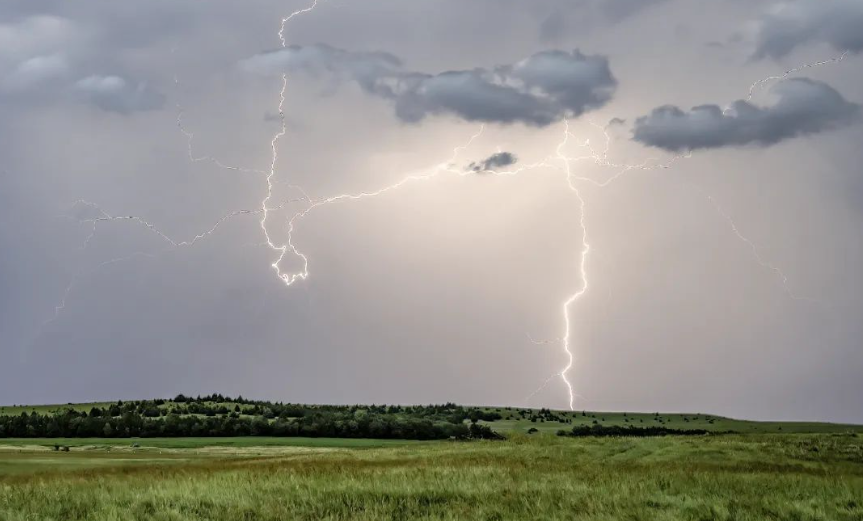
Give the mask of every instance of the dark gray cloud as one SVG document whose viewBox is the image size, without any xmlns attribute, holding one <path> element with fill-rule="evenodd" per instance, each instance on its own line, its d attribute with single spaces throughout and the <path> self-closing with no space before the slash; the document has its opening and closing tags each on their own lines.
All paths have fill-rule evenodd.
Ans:
<svg viewBox="0 0 863 521">
<path fill-rule="evenodd" d="M 758 21 L 757 38 L 757 46 L 754 58 L 781 58 L 800 45 L 811 42 L 820 42 L 828 44 L 838 51 L 850 51 L 856 53 L 863 50 L 863 3 L 859 0 L 798 0 L 776 4 Z"/>
<path fill-rule="evenodd" d="M 479 173 L 484 172 L 492 171 L 498 168 L 509 166 L 515 164 L 518 160 L 516 156 L 509 152 L 498 152 L 481 161 L 477 162 L 473 162 L 468 165 L 467 170 Z"/>
<path fill-rule="evenodd" d="M 736 100 L 728 110 L 724 111 L 717 105 L 704 105 L 695 107 L 687 112 L 675 106 L 665 106 L 654 109 L 649 115 L 637 119 L 633 132 L 633 139 L 646 145 L 673 151 L 752 145 L 769 146 L 794 137 L 808 135 L 843 126 L 859 119 L 860 111 L 859 105 L 845 100 L 840 93 L 825 83 L 802 78 L 783 81 L 772 88 L 771 93 L 777 98 L 773 106 L 759 107 L 743 100 Z"/>
<path fill-rule="evenodd" d="M 617 84 L 606 57 L 554 50 L 539 52 L 515 64 L 488 69 L 480 68 L 431 74 L 407 71 L 397 57 L 387 53 L 350 52 L 324 45 L 292 46 L 285 49 L 256 55 L 241 62 L 241 68 L 254 73 L 266 75 L 301 72 L 316 75 L 326 73 L 336 80 L 356 81 L 366 92 L 394 101 L 397 116 L 404 122 L 417 122 L 430 115 L 451 114 L 468 121 L 500 123 L 522 123 L 535 126 L 545 126 L 566 117 L 576 116 L 602 106 L 610 100 Z"/>
</svg>

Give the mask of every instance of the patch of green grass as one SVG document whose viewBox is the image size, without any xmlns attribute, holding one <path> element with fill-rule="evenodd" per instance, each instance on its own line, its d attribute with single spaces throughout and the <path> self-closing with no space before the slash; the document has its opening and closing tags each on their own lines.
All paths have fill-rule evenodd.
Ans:
<svg viewBox="0 0 863 521">
<path fill-rule="evenodd" d="M 71 452 L 67 453 L 42 451 L 38 452 L 23 450 L 19 452 L 0 451 L 0 480 L 4 477 L 48 473 L 52 474 L 93 469 L 102 469 L 126 467 L 133 467 L 145 465 L 180 465 L 203 459 L 205 456 L 190 454 L 165 454 L 142 452 L 136 453 L 86 452 Z"/>
<path fill-rule="evenodd" d="M 863 442 L 851 435 L 769 435 L 759 434 L 687 437 L 570 439 L 547 435 L 528 436 L 516 435 L 504 442 L 437 442 L 354 450 L 309 449 L 264 456 L 244 456 L 240 446 L 233 455 L 203 457 L 183 463 L 150 461 L 121 467 L 94 466 L 63 472 L 0 476 L 0 519 L 11 521 L 72 520 L 327 520 L 557 520 L 612 521 L 616 520 L 857 521 L 863 519 Z M 178 449 L 178 458 L 193 449 Z M 57 456 L 78 456 L 74 451 Z"/>
<path fill-rule="evenodd" d="M 19 415 L 23 412 L 30 414 L 34 412 L 41 414 L 48 414 L 71 409 L 81 412 L 88 412 L 94 407 L 104 408 L 109 406 L 116 402 L 94 402 L 90 403 L 64 404 L 28 405 L 0 406 L 0 415 Z"/>
<path fill-rule="evenodd" d="M 567 412 L 555 411 L 555 415 L 573 422 L 539 421 L 533 422 L 520 416 L 517 411 L 504 408 L 492 409 L 487 410 L 499 412 L 504 418 L 493 422 L 481 422 L 500 432 L 515 432 L 524 433 L 533 427 L 541 432 L 556 432 L 561 429 L 570 430 L 575 426 L 593 425 L 594 423 L 605 426 L 662 427 L 681 430 L 693 430 L 700 429 L 716 432 L 813 434 L 822 433 L 863 433 L 863 425 L 856 425 L 810 422 L 767 422 L 740 420 L 705 414 L 663 413 L 594 412 L 590 411 Z"/>
</svg>

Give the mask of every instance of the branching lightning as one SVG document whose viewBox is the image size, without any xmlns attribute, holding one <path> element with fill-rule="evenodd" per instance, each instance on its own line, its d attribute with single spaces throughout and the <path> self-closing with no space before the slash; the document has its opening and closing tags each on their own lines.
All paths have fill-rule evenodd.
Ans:
<svg viewBox="0 0 863 521">
<path fill-rule="evenodd" d="M 837 64 L 843 61 L 848 55 L 850 51 L 846 50 L 841 55 L 817 62 L 807 63 L 790 69 L 779 75 L 770 76 L 757 81 L 750 86 L 747 101 L 751 101 L 754 95 L 756 90 L 761 88 L 766 84 L 775 81 L 781 81 L 798 72 L 809 69 L 831 64 Z"/>
<path fill-rule="evenodd" d="M 100 224 L 117 221 L 131 221 L 145 228 L 170 245 L 170 249 L 192 246 L 212 235 L 227 221 L 240 215 L 260 215 L 259 226 L 264 238 L 263 243 L 276 258 L 270 265 L 278 277 L 287 287 L 310 277 L 308 256 L 299 249 L 294 237 L 297 223 L 314 211 L 331 204 L 377 197 L 395 191 L 408 184 L 431 180 L 446 173 L 461 176 L 472 175 L 471 171 L 462 169 L 456 164 L 461 153 L 472 145 L 484 132 L 483 126 L 465 144 L 455 148 L 449 160 L 427 169 L 406 175 L 394 183 L 375 190 L 339 194 L 324 198 L 313 199 L 297 185 L 288 185 L 301 193 L 302 197 L 287 200 L 276 206 L 271 206 L 277 174 L 279 143 L 287 133 L 285 107 L 288 80 L 287 73 L 282 73 L 278 101 L 279 128 L 270 140 L 270 161 L 268 170 L 251 169 L 227 164 L 211 156 L 194 154 L 193 147 L 194 134 L 183 126 L 184 109 L 178 104 L 177 127 L 186 139 L 188 156 L 191 163 L 207 162 L 219 168 L 240 173 L 259 175 L 265 179 L 266 191 L 258 208 L 231 211 L 217 220 L 210 228 L 186 240 L 174 239 L 144 218 L 132 215 L 110 215 L 94 203 L 82 200 L 75 203 L 95 213 L 95 217 L 78 220 L 92 227 L 81 247 L 84 251 L 93 240 Z M 691 152 L 675 156 L 663 163 L 657 158 L 649 158 L 637 164 L 617 163 L 609 159 L 611 140 L 609 125 L 603 126 L 590 122 L 593 127 L 602 132 L 605 142 L 601 149 L 596 149 L 589 139 L 580 142 L 571 131 L 569 121 L 564 118 L 562 139 L 549 156 L 538 162 L 507 170 L 482 172 L 497 176 L 512 176 L 538 169 L 548 169 L 562 174 L 576 202 L 579 243 L 576 263 L 580 283 L 559 305 L 563 317 L 563 335 L 557 339 L 537 341 L 527 335 L 530 342 L 538 345 L 561 344 L 567 362 L 560 370 L 546 379 L 540 387 L 529 396 L 528 401 L 560 376 L 568 392 L 568 407 L 573 411 L 577 395 L 569 375 L 576 362 L 573 340 L 572 309 L 590 289 L 587 269 L 591 248 L 588 237 L 585 199 L 580 190 L 581 183 L 603 189 L 630 172 L 666 169 L 678 161 L 692 156 Z M 756 245 L 742 234 L 731 218 L 709 195 L 709 200 L 728 223 L 736 236 L 750 247 L 757 262 L 777 275 L 788 295 L 796 300 L 805 300 L 793 293 L 783 271 L 763 258 Z M 306 202 L 305 207 L 286 218 L 287 234 L 285 242 L 279 245 L 272 238 L 269 227 L 271 214 L 292 204 Z M 751 84 L 747 100 L 751 99 L 756 91 L 768 82 L 783 79 L 801 70 L 841 61 L 848 55 L 846 51 L 841 56 L 791 69 L 782 75 L 768 77 Z M 613 174 L 605 180 L 597 180 L 574 172 L 573 165 L 583 161 L 612 170 Z M 312 4 L 281 19 L 278 35 L 281 48 L 287 48 L 285 33 L 287 24 L 295 18 L 312 11 L 318 6 L 319 0 L 313 0 Z M 85 274 L 78 273 L 66 288 L 52 318 L 45 325 L 54 321 L 61 313 L 73 288 Z M 139 252 L 100 263 L 87 273 L 93 273 L 105 266 L 138 257 L 155 257 L 150 253 Z M 299 260 L 301 268 L 295 272 L 282 271 L 281 264 L 289 254 Z M 584 151 L 582 155 L 571 157 L 565 151 L 573 145 Z"/>
<path fill-rule="evenodd" d="M 453 150 L 453 154 L 449 161 L 436 166 L 427 171 L 409 175 L 395 183 L 374 191 L 351 194 L 346 193 L 333 196 L 315 202 L 304 210 L 297 213 L 288 220 L 288 242 L 280 257 L 274 264 L 277 270 L 288 250 L 302 261 L 303 267 L 301 271 L 293 273 L 280 273 L 280 278 L 289 286 L 299 280 L 306 280 L 309 276 L 309 261 L 307 256 L 298 250 L 292 239 L 296 221 L 305 217 L 312 211 L 323 206 L 341 201 L 354 201 L 379 196 L 397 189 L 409 183 L 430 180 L 446 172 L 455 173 L 459 175 L 466 175 L 468 174 L 453 169 L 453 164 L 461 152 L 469 147 L 484 131 L 484 127 L 480 127 L 479 131 L 470 138 L 467 144 L 457 147 Z"/>
<path fill-rule="evenodd" d="M 155 225 L 141 217 L 132 215 L 125 215 L 115 216 L 109 214 L 96 204 L 85 200 L 78 200 L 72 207 L 84 207 L 97 213 L 97 217 L 77 220 L 79 224 L 90 224 L 90 231 L 79 248 L 80 252 L 86 250 L 97 234 L 97 229 L 100 224 L 118 221 L 130 221 L 140 225 L 168 244 L 172 247 L 162 253 L 179 248 L 193 246 L 200 241 L 212 235 L 225 223 L 232 218 L 243 215 L 253 215 L 261 213 L 262 209 L 244 209 L 232 211 L 218 219 L 211 227 L 189 239 L 183 240 L 177 240 L 164 233 Z M 64 290 L 59 303 L 55 307 L 53 316 L 43 323 L 42 330 L 55 321 L 66 307 L 66 303 L 71 293 L 80 280 L 93 274 L 110 265 L 121 263 L 136 258 L 156 258 L 158 254 L 143 252 L 136 252 L 129 255 L 114 258 L 100 263 L 86 272 L 79 272 L 74 275 Z M 269 212 L 280 210 L 293 203 L 304 202 L 308 199 L 304 197 L 285 200 L 277 206 L 268 208 Z"/>
<path fill-rule="evenodd" d="M 280 128 L 271 140 L 270 146 L 271 150 L 271 161 L 270 168 L 266 175 L 267 192 L 261 204 L 261 214 L 260 227 L 264 235 L 267 246 L 279 255 L 277 260 L 271 265 L 279 278 L 289 286 L 297 279 L 291 275 L 283 274 L 279 264 L 286 254 L 289 247 L 296 252 L 290 240 L 290 231 L 288 243 L 276 246 L 271 237 L 267 225 L 269 214 L 268 203 L 272 197 L 274 185 L 273 178 L 275 177 L 278 158 L 278 143 L 287 132 L 284 108 L 287 86 L 287 73 L 282 73 L 281 80 L 281 88 L 279 94 L 279 101 L 277 109 L 280 123 Z M 288 47 L 284 34 L 287 23 L 296 17 L 310 12 L 316 8 L 319 0 L 314 0 L 309 7 L 295 11 L 281 20 L 278 36 L 282 49 Z"/>
<path fill-rule="evenodd" d="M 57 306 L 55 306 L 54 313 L 52 317 L 43 322 L 42 327 L 43 329 L 55 321 L 60 315 L 66 307 L 66 303 L 72 291 L 81 279 L 91 275 L 110 265 L 124 262 L 136 258 L 142 257 L 151 258 L 155 258 L 155 255 L 143 252 L 135 252 L 133 254 L 108 260 L 100 263 L 86 273 L 78 272 L 72 279 L 65 289 L 61 299 Z"/>
<path fill-rule="evenodd" d="M 726 220 L 736 237 L 749 246 L 756 262 L 764 268 L 775 273 L 788 296 L 795 300 L 808 301 L 812 301 L 812 299 L 796 295 L 789 284 L 789 278 L 783 271 L 783 270 L 772 263 L 764 259 L 755 243 L 741 233 L 733 219 L 718 203 L 712 196 L 708 195 L 707 198 L 715 208 L 718 214 Z"/>
</svg>

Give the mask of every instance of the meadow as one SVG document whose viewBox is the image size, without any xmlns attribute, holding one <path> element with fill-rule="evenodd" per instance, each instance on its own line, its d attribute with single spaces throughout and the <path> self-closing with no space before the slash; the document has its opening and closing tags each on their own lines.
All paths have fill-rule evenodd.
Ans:
<svg viewBox="0 0 863 521">
<path fill-rule="evenodd" d="M 355 405 L 351 406 L 290 404 L 232 398 L 215 394 L 196 398 L 179 395 L 173 399 L 142 400 L 72 404 L 14 406 L 0 406 L 0 438 L 72 437 L 77 438 L 154 438 L 235 437 L 252 436 L 263 438 L 270 436 L 324 438 L 432 439 L 493 437 L 494 433 L 515 433 L 571 431 L 575 427 L 620 427 L 632 429 L 658 428 L 676 431 L 705 431 L 721 433 L 863 433 L 863 426 L 798 422 L 767 422 L 740 420 L 702 413 L 645 413 L 574 411 L 558 411 L 513 407 L 476 407 L 451 404 L 419 406 Z M 468 430 L 468 422 L 475 423 L 478 429 Z"/>
<path fill-rule="evenodd" d="M 501 407 L 423 406 L 334 406 L 272 403 L 215 396 L 85 404 L 0 407 L 0 521 L 121 520 L 488 520 L 834 520 L 863 521 L 863 427 L 840 424 L 742 421 L 703 413 L 678 414 L 571 411 Z M 67 432 L 71 437 L 40 437 L 41 432 Z M 587 427 L 616 436 L 583 435 Z M 674 435 L 647 436 L 658 428 Z M 371 432 L 385 433 L 389 439 L 369 438 Z M 200 437 L 176 433 L 202 431 Z M 110 437 L 87 434 L 110 432 Z"/>
<path fill-rule="evenodd" d="M 357 444 L 355 440 L 236 439 L 234 445 L 210 445 L 207 440 L 188 440 L 175 445 L 159 440 L 140 440 L 141 448 L 132 448 L 123 440 L 89 440 L 65 453 L 52 451 L 50 439 L 23 445 L 19 439 L 0 442 L 0 519 L 11 521 L 38 520 L 411 520 L 415 519 L 554 520 L 863 520 L 863 442 L 854 434 L 759 434 L 632 438 L 570 438 L 538 433 L 533 435 L 511 434 L 506 441 L 460 441 L 402 442 Z"/>
</svg>

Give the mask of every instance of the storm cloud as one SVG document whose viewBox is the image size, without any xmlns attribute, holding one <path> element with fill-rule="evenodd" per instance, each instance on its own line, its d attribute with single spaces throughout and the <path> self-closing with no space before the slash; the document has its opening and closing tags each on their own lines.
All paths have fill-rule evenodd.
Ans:
<svg viewBox="0 0 863 521">
<path fill-rule="evenodd" d="M 517 123 L 542 127 L 567 117 L 574 117 L 602 106 L 611 99 L 617 84 L 606 57 L 585 55 L 578 51 L 568 52 L 556 50 L 539 52 L 512 65 L 499 66 L 493 69 L 478 68 L 429 74 L 405 70 L 400 60 L 392 54 L 351 52 L 324 45 L 292 46 L 285 49 L 256 55 L 241 62 L 242 69 L 258 74 L 305 73 L 318 76 L 325 72 L 332 78 L 343 81 L 355 81 L 365 92 L 393 101 L 398 119 L 404 122 L 416 123 L 431 115 L 450 114 L 467 121 L 508 124 Z"/>
<path fill-rule="evenodd" d="M 717 105 L 703 105 L 695 107 L 688 112 L 671 105 L 656 108 L 648 116 L 637 118 L 633 132 L 633 139 L 643 144 L 671 151 L 690 150 L 750 145 L 769 146 L 791 138 L 813 134 L 847 125 L 859 119 L 860 106 L 845 100 L 840 93 L 825 83 L 801 78 L 783 81 L 772 88 L 770 93 L 776 97 L 775 104 L 765 107 L 759 107 L 743 100 L 735 101 L 728 110 L 724 111 Z"/>
<path fill-rule="evenodd" d="M 858 0 L 798 0 L 775 4 L 758 22 L 755 58 L 769 57 L 776 59 L 783 57 L 799 46 L 808 43 L 826 43 L 839 52 L 849 51 L 857 53 L 863 50 L 863 3 Z"/>
<path fill-rule="evenodd" d="M 492 171 L 497 168 L 509 166 L 515 164 L 518 160 L 516 156 L 509 152 L 498 152 L 481 161 L 477 162 L 473 162 L 468 165 L 467 170 L 479 173 Z"/>
</svg>

